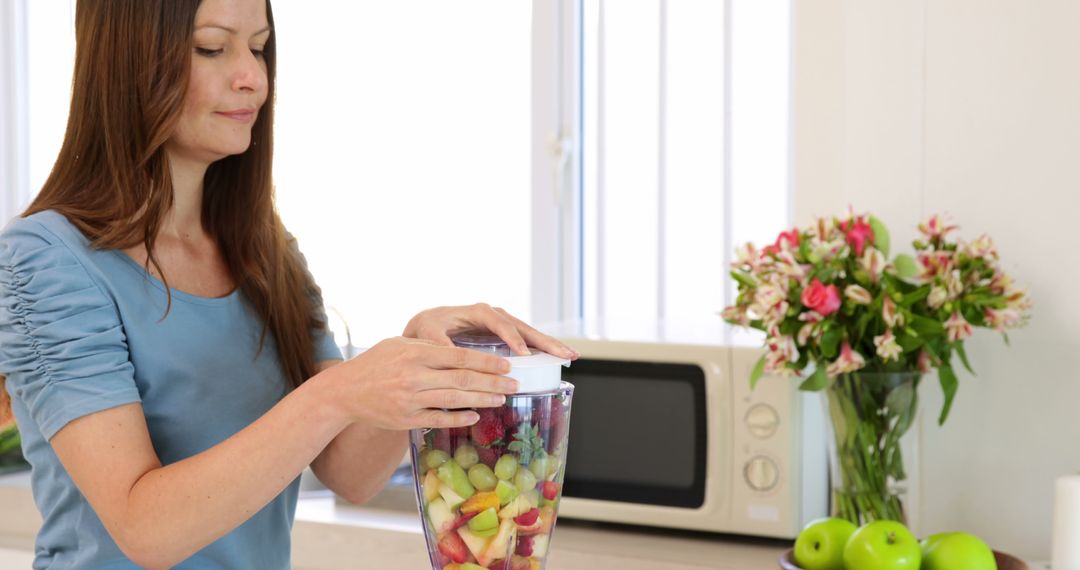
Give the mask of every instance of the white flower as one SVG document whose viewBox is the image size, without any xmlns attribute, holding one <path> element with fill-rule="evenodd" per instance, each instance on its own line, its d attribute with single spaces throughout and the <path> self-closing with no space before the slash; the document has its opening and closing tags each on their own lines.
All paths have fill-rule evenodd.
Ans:
<svg viewBox="0 0 1080 570">
<path fill-rule="evenodd" d="M 827 374 L 830 376 L 836 376 L 840 374 L 850 373 L 859 370 L 865 366 L 865 360 L 863 356 L 852 349 L 849 343 L 845 340 L 842 345 L 839 357 L 827 367 Z"/>
<path fill-rule="evenodd" d="M 1014 328 L 1022 324 L 1021 311 L 1013 308 L 1008 308 L 997 310 L 990 308 L 986 308 L 984 313 L 986 322 L 989 327 L 996 331 L 1003 332 L 1008 328 Z"/>
<path fill-rule="evenodd" d="M 868 247 L 859 261 L 860 266 L 869 276 L 872 282 L 876 283 L 878 282 L 886 264 L 886 261 L 881 251 L 873 247 Z"/>
<path fill-rule="evenodd" d="M 950 342 L 955 342 L 966 338 L 972 335 L 973 330 L 971 325 L 966 321 L 959 311 L 954 311 L 949 320 L 944 323 L 947 332 L 947 336 Z"/>
<path fill-rule="evenodd" d="M 884 298 L 882 313 L 883 319 L 888 327 L 892 328 L 903 325 L 905 321 L 903 314 L 898 311 L 895 303 L 887 294 Z"/>
<path fill-rule="evenodd" d="M 873 340 L 878 355 L 886 362 L 890 360 L 898 360 L 903 351 L 902 347 L 897 343 L 892 331 L 892 329 L 887 329 L 883 335 L 875 336 Z"/>
<path fill-rule="evenodd" d="M 938 286 L 934 286 L 931 291 L 927 299 L 927 303 L 932 309 L 936 309 L 942 306 L 948 298 L 948 293 L 945 288 Z"/>
<path fill-rule="evenodd" d="M 946 274 L 945 275 L 945 286 L 950 300 L 957 299 L 963 292 L 963 285 L 960 270 L 954 269 Z"/>
<path fill-rule="evenodd" d="M 966 255 L 973 259 L 983 259 L 990 267 L 994 267 L 998 259 L 998 253 L 991 239 L 988 235 L 984 234 L 974 241 L 963 245 L 963 250 Z"/>
<path fill-rule="evenodd" d="M 873 300 L 872 294 L 864 288 L 855 284 L 846 286 L 845 291 L 845 296 L 852 301 L 856 303 L 865 305 L 870 304 Z"/>
</svg>

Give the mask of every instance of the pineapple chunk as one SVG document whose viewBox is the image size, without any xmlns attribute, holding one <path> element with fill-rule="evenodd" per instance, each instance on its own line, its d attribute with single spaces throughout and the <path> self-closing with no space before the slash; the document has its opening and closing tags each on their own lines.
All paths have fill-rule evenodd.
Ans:
<svg viewBox="0 0 1080 570">
<path fill-rule="evenodd" d="M 482 512 L 488 509 L 498 509 L 499 505 L 499 498 L 495 492 L 479 492 L 474 495 L 465 501 L 460 510 L 461 514 L 466 514 Z"/>
<path fill-rule="evenodd" d="M 425 503 L 429 503 L 440 496 L 439 492 L 441 484 L 436 474 L 435 470 L 428 470 L 423 480 L 422 486 Z"/>
</svg>

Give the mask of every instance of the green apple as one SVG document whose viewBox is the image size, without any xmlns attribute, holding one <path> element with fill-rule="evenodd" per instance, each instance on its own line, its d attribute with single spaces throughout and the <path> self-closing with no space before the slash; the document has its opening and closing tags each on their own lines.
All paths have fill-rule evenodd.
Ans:
<svg viewBox="0 0 1080 570">
<path fill-rule="evenodd" d="M 992 551 L 982 540 L 975 536 L 964 532 L 949 532 L 929 536 L 921 542 L 922 554 L 922 570 L 997 570 L 996 561 Z"/>
<path fill-rule="evenodd" d="M 845 570 L 920 570 L 921 553 L 918 541 L 904 525 L 897 521 L 879 520 L 867 524 L 856 530 L 848 540 L 843 552 L 843 559 Z"/>
<path fill-rule="evenodd" d="M 797 537 L 794 547 L 794 554 L 795 560 L 799 567 L 808 570 L 844 570 L 843 554 L 845 545 L 850 537 L 857 529 L 855 524 L 845 519 L 837 518 L 824 518 L 810 522 Z"/>
</svg>

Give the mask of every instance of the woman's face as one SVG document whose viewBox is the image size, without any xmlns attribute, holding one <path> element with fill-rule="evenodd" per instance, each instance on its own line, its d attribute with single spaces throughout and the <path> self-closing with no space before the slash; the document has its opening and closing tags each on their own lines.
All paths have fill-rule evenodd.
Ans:
<svg viewBox="0 0 1080 570">
<path fill-rule="evenodd" d="M 209 163 L 227 156 L 244 153 L 250 145 L 252 127 L 260 109 L 267 97 L 267 71 L 263 50 L 271 34 L 267 20 L 265 0 L 203 0 L 196 13 L 191 73 L 180 120 L 167 148 L 171 153 L 190 160 Z"/>
</svg>

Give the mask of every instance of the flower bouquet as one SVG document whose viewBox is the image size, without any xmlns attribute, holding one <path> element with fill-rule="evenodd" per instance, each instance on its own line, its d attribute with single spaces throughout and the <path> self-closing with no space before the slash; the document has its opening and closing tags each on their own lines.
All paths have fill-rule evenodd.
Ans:
<svg viewBox="0 0 1080 570">
<path fill-rule="evenodd" d="M 913 243 L 914 253 L 890 257 L 890 236 L 885 226 L 875 217 L 850 213 L 846 216 L 819 220 L 811 227 L 782 232 L 774 243 L 759 250 L 749 243 L 738 250 L 731 274 L 738 284 L 737 301 L 721 313 L 725 321 L 765 331 L 767 351 L 755 366 L 750 381 L 753 386 L 763 374 L 805 378 L 799 389 L 826 392 L 833 434 L 830 444 L 833 467 L 833 513 L 857 524 L 880 519 L 906 521 L 900 498 L 900 484 L 906 477 L 900 450 L 900 438 L 912 424 L 917 410 L 917 388 L 921 376 L 936 367 L 945 400 L 937 422 L 946 422 L 958 385 L 953 356 L 973 375 L 963 344 L 977 326 L 1001 332 L 1027 323 L 1031 306 L 1029 298 L 1000 267 L 998 254 L 990 238 L 984 235 L 971 242 L 950 240 L 957 228 L 936 215 L 918 226 L 922 237 Z"/>
</svg>

